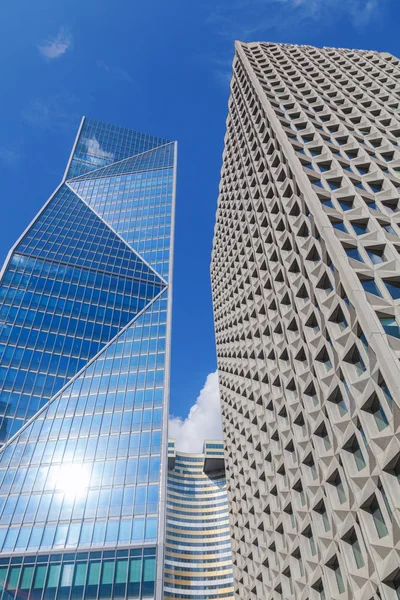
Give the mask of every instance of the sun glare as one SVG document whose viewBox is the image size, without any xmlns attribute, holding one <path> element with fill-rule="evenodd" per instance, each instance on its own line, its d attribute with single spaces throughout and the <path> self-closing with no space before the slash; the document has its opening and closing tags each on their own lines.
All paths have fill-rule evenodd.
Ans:
<svg viewBox="0 0 400 600">
<path fill-rule="evenodd" d="M 89 482 L 89 474 L 83 465 L 78 465 L 70 464 L 61 466 L 57 479 L 57 488 L 63 491 L 66 495 L 76 497 L 82 494 L 87 489 Z"/>
</svg>

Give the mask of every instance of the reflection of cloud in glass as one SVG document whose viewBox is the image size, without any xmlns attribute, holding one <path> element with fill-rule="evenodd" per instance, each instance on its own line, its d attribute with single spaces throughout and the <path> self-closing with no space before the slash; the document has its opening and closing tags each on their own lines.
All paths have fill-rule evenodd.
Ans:
<svg viewBox="0 0 400 600">
<path fill-rule="evenodd" d="M 114 154 L 101 149 L 99 141 L 94 137 L 85 140 L 86 150 L 87 154 L 87 158 L 93 165 L 97 165 L 102 166 L 114 162 L 115 158 Z"/>
<path fill-rule="evenodd" d="M 60 467 L 57 477 L 56 485 L 56 489 L 63 491 L 67 497 L 79 497 L 85 492 L 89 485 L 90 479 L 90 472 L 87 465 L 77 464 L 65 464 Z"/>
</svg>

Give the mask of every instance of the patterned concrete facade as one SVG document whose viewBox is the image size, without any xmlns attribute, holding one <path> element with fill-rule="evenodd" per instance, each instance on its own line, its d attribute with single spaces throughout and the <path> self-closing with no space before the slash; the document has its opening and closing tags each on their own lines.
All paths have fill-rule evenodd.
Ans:
<svg viewBox="0 0 400 600">
<path fill-rule="evenodd" d="M 190 599 L 197 600 L 211 600 L 215 599 L 234 600 L 234 593 L 228 507 L 224 463 L 224 447 L 221 441 L 209 440 L 204 443 L 204 452 L 200 454 L 177 453 L 173 439 L 168 441 L 168 467 L 166 545 L 164 588 L 164 600 Z"/>
<path fill-rule="evenodd" d="M 400 597 L 400 408 L 400 206 L 400 61 L 388 53 L 274 44 L 236 42 L 212 263 L 212 285 L 226 460 L 236 597 L 250 599 L 359 599 L 382 598 L 390 600 Z"/>
</svg>

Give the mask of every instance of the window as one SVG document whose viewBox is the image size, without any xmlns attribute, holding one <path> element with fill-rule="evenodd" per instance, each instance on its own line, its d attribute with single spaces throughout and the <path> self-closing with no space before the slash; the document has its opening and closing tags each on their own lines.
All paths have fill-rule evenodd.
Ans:
<svg viewBox="0 0 400 600">
<path fill-rule="evenodd" d="M 381 297 L 382 295 L 379 289 L 376 284 L 374 279 L 364 279 L 366 280 L 361 280 L 361 284 L 365 292 Z"/>
<path fill-rule="evenodd" d="M 332 221 L 332 224 L 335 229 L 343 232 L 348 233 L 348 232 L 344 223 L 342 222 L 344 221 Z"/>
<path fill-rule="evenodd" d="M 320 162 L 322 163 L 317 163 L 319 168 L 321 172 L 329 171 L 331 169 L 332 163 L 330 162 Z"/>
<path fill-rule="evenodd" d="M 358 222 L 352 221 L 351 223 L 354 230 L 357 235 L 362 235 L 368 232 L 368 222 Z"/>
<path fill-rule="evenodd" d="M 327 512 L 326 511 L 325 506 L 323 503 L 323 508 L 322 517 L 325 531 L 329 531 L 330 529 L 330 524 Z"/>
<path fill-rule="evenodd" d="M 347 354 L 344 359 L 345 362 L 353 365 L 358 376 L 363 374 L 366 370 L 363 360 L 357 347 L 353 346 L 351 350 Z"/>
<path fill-rule="evenodd" d="M 383 187 L 383 181 L 369 181 L 368 184 L 371 189 L 374 193 L 375 194 L 382 191 Z"/>
<path fill-rule="evenodd" d="M 374 200 L 374 202 L 372 202 L 368 199 L 364 198 L 364 199 L 366 203 L 368 208 L 371 209 L 375 210 L 379 212 L 382 212 L 379 207 Z"/>
<path fill-rule="evenodd" d="M 385 208 L 388 215 L 391 215 L 398 212 L 399 208 L 398 207 L 398 200 L 390 200 L 386 201 L 382 201 L 382 203 Z"/>
<path fill-rule="evenodd" d="M 351 183 L 357 188 L 363 190 L 365 190 L 365 188 L 362 183 L 355 180 L 352 180 L 351 178 Z"/>
<path fill-rule="evenodd" d="M 321 180 L 318 179 L 313 177 L 309 176 L 309 179 L 312 184 L 321 188 L 323 188 L 323 184 L 322 184 Z"/>
<path fill-rule="evenodd" d="M 330 208 L 335 208 L 335 207 L 331 199 L 325 199 L 320 197 L 321 203 L 325 206 L 332 207 Z"/>
<path fill-rule="evenodd" d="M 331 445 L 328 433 L 325 424 L 322 422 L 315 432 L 315 436 L 316 435 L 322 439 L 324 444 L 325 449 L 328 450 L 331 448 Z"/>
<path fill-rule="evenodd" d="M 373 248 L 366 248 L 367 253 L 370 259 L 373 264 L 379 264 L 386 261 L 386 259 L 384 255 L 384 248 L 375 247 Z"/>
<path fill-rule="evenodd" d="M 308 526 L 303 532 L 303 534 L 309 541 L 310 550 L 312 555 L 314 556 L 317 552 L 317 551 L 313 534 L 311 527 L 312 526 Z"/>
<path fill-rule="evenodd" d="M 353 199 L 338 199 L 339 204 L 341 207 L 343 211 L 347 211 L 353 209 Z"/>
<path fill-rule="evenodd" d="M 400 281 L 396 280 L 384 280 L 384 282 L 392 298 L 396 300 L 400 298 Z"/>
<path fill-rule="evenodd" d="M 335 487 L 340 504 L 344 504 L 347 500 L 344 488 L 341 477 L 340 476 L 338 471 L 335 471 L 335 472 L 328 481 L 328 483 L 329 483 Z"/>
<path fill-rule="evenodd" d="M 339 388 L 338 386 L 336 389 L 331 395 L 328 399 L 331 402 L 337 405 L 340 416 L 344 416 L 348 413 L 348 409 L 347 405 Z"/>
<path fill-rule="evenodd" d="M 326 348 L 323 348 L 316 358 L 316 360 L 322 363 L 327 371 L 331 370 L 333 366 L 328 352 Z"/>
<path fill-rule="evenodd" d="M 374 393 L 363 407 L 363 410 L 373 415 L 374 419 L 379 431 L 381 431 L 387 427 L 389 423 L 385 413 L 382 407 L 378 397 L 376 393 Z"/>
<path fill-rule="evenodd" d="M 365 563 L 363 557 L 360 545 L 354 528 L 352 528 L 345 537 L 344 539 L 352 548 L 353 555 L 358 569 L 364 567 Z"/>
<path fill-rule="evenodd" d="M 329 319 L 330 322 L 336 323 L 339 327 L 341 331 L 345 330 L 348 326 L 348 324 L 342 310 L 339 306 L 333 313 Z"/>
<path fill-rule="evenodd" d="M 389 224 L 387 224 L 381 223 L 382 228 L 387 232 L 398 237 L 398 235 L 394 228 Z"/>
<path fill-rule="evenodd" d="M 348 138 L 346 137 L 342 137 L 340 138 L 335 138 L 336 141 L 338 145 L 343 145 L 347 143 L 348 142 Z"/>
<path fill-rule="evenodd" d="M 353 248 L 349 248 L 345 249 L 346 254 L 348 257 L 349 258 L 356 260 L 360 262 L 364 262 L 364 260 L 361 255 L 358 249 L 359 248 L 351 247 Z"/>
<path fill-rule="evenodd" d="M 347 171 L 352 172 L 352 170 L 350 166 L 348 164 L 344 163 L 343 163 L 339 161 L 339 163 L 342 168 L 342 169 Z"/>
<path fill-rule="evenodd" d="M 393 398 L 389 390 L 385 381 L 381 375 L 380 376 L 378 382 L 378 384 L 380 388 L 384 394 L 390 408 L 392 411 L 393 399 Z"/>
<path fill-rule="evenodd" d="M 310 148 L 309 151 L 312 157 L 313 156 L 317 156 L 321 154 L 322 150 L 321 146 L 316 148 Z"/>
<path fill-rule="evenodd" d="M 322 582 L 322 581 L 320 578 L 312 587 L 319 593 L 321 600 L 326 600 L 326 596 Z"/>
<path fill-rule="evenodd" d="M 379 320 L 384 330 L 387 334 L 400 339 L 400 328 L 395 317 L 383 315 L 379 316 Z"/>
<path fill-rule="evenodd" d="M 360 174 L 363 175 L 367 174 L 369 171 L 370 166 L 369 164 L 365 164 L 363 165 L 357 165 L 356 167 Z"/>
<path fill-rule="evenodd" d="M 330 523 L 323 499 L 314 507 L 314 511 L 321 515 L 323 522 L 325 531 L 328 532 L 331 528 Z"/>
<path fill-rule="evenodd" d="M 335 558 L 326 566 L 329 566 L 334 572 L 337 585 L 339 593 L 341 594 L 345 592 L 345 588 L 340 568 L 337 557 L 333 557 Z"/>
<path fill-rule="evenodd" d="M 380 492 L 390 519 L 392 522 L 393 518 L 393 514 L 392 509 L 389 503 L 389 501 L 387 497 L 385 489 L 382 484 L 380 480 L 378 483 L 378 489 Z"/>
<path fill-rule="evenodd" d="M 365 468 L 366 465 L 365 460 L 363 455 L 358 441 L 356 435 L 353 435 L 343 447 L 347 451 L 353 455 L 356 467 L 357 467 L 358 472 Z"/>
<path fill-rule="evenodd" d="M 362 508 L 364 510 L 371 515 L 379 538 L 382 538 L 388 535 L 388 530 L 381 510 L 377 499 L 374 494 Z"/>
<path fill-rule="evenodd" d="M 339 189 L 342 185 L 342 179 L 329 179 L 331 180 L 327 180 L 329 186 L 331 190 L 335 190 Z"/>
</svg>

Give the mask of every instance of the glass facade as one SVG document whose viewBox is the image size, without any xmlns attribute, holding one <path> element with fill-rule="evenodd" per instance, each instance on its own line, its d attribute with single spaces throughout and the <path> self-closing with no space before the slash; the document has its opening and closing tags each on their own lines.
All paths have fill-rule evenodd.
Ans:
<svg viewBox="0 0 400 600">
<path fill-rule="evenodd" d="M 0 414 L 1 421 L 0 480 L 0 582 L 4 598 L 18 597 L 41 598 L 161 598 L 162 589 L 156 590 L 157 555 L 162 556 L 159 540 L 160 501 L 165 485 L 161 480 L 166 459 L 166 441 L 163 437 L 168 415 L 168 378 L 170 322 L 168 301 L 176 144 L 84 118 L 67 171 L 68 175 L 13 249 L 3 269 L 0 284 Z"/>
</svg>

